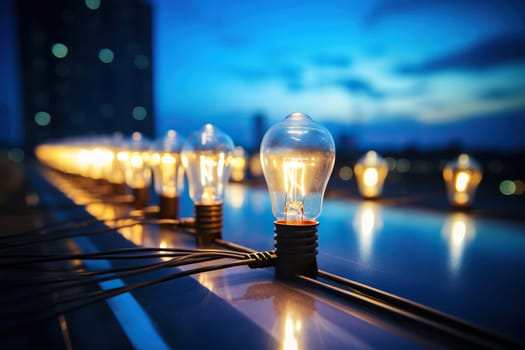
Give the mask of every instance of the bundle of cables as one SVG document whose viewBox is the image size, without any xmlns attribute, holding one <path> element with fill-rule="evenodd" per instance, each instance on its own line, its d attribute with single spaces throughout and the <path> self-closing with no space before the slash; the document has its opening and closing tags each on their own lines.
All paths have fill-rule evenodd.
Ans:
<svg viewBox="0 0 525 350">
<path fill-rule="evenodd" d="M 130 215 L 103 221 L 91 217 L 66 221 L 15 234 L 4 235 L 0 237 L 0 270 L 4 272 L 5 277 L 2 286 L 4 297 L 0 302 L 3 310 L 0 314 L 0 323 L 4 331 L 27 324 L 51 319 L 63 314 L 118 295 L 185 276 L 210 271 L 244 265 L 253 268 L 272 266 L 276 259 L 274 251 L 256 252 L 224 242 L 228 249 L 196 249 L 141 247 L 126 248 L 87 253 L 49 253 L 50 249 L 55 251 L 60 244 L 48 245 L 74 237 L 95 235 L 137 225 L 149 225 L 168 224 L 174 226 L 183 226 L 188 223 L 183 219 L 147 219 L 139 212 L 135 212 Z M 136 275 L 144 275 L 140 282 L 133 282 L 106 289 L 96 288 L 100 284 L 108 281 L 125 279 Z M 91 260 L 107 261 L 104 267 L 95 269 L 86 267 Z M 127 264 L 116 267 L 111 264 L 120 260 L 128 260 Z M 152 276 L 152 272 L 162 270 L 168 271 L 160 276 Z"/>
</svg>

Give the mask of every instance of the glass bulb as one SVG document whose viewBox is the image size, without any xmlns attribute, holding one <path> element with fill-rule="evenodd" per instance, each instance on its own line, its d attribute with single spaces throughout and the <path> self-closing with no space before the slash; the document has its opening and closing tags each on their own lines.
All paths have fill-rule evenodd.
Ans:
<svg viewBox="0 0 525 350">
<path fill-rule="evenodd" d="M 443 177 L 446 183 L 447 193 L 449 203 L 455 207 L 464 208 L 470 207 L 473 201 L 476 190 L 482 178 L 482 173 L 481 168 L 476 161 L 466 154 L 461 154 L 457 159 L 447 163 L 443 169 Z"/>
<path fill-rule="evenodd" d="M 120 152 L 117 157 L 123 164 L 125 171 L 125 180 L 128 186 L 134 189 L 150 187 L 151 179 L 151 172 L 148 166 L 149 156 L 148 147 L 149 149 L 149 142 L 144 138 L 142 134 L 138 132 L 133 132 L 131 140 L 126 146 L 125 149 Z"/>
<path fill-rule="evenodd" d="M 322 210 L 322 202 L 325 190 L 334 165 L 335 157 L 335 148 L 333 138 L 326 128 L 315 122 L 308 115 L 301 113 L 292 113 L 279 123 L 271 127 L 264 136 L 261 144 L 260 155 L 263 172 L 269 190 L 273 214 L 279 222 L 287 224 L 299 224 L 315 222 Z"/>
<path fill-rule="evenodd" d="M 184 169 L 181 160 L 181 154 L 183 142 L 182 137 L 173 130 L 169 130 L 165 136 L 154 143 L 150 151 L 150 157 L 149 161 L 154 177 L 154 185 L 156 193 L 169 198 L 178 197 L 184 188 Z"/>
<path fill-rule="evenodd" d="M 388 166 L 386 161 L 374 151 L 369 151 L 355 163 L 354 170 L 358 186 L 358 189 L 361 195 L 366 198 L 374 198 L 380 196 L 382 192 L 385 179 L 388 173 Z"/>
<path fill-rule="evenodd" d="M 182 159 L 188 178 L 190 196 L 195 204 L 204 205 L 219 204 L 223 202 L 225 186 L 229 179 L 230 175 L 234 146 L 233 142 L 229 136 L 224 133 L 215 126 L 207 123 L 202 129 L 191 134 L 183 145 Z"/>
</svg>

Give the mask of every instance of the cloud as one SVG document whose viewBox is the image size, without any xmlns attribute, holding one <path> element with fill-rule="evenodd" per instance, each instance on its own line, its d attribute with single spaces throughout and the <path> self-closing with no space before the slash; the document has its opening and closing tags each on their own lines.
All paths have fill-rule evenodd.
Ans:
<svg viewBox="0 0 525 350">
<path fill-rule="evenodd" d="M 525 35 L 515 33 L 490 38 L 465 49 L 448 54 L 441 57 L 432 58 L 419 64 L 411 65 L 404 65 L 398 68 L 397 71 L 404 74 L 428 74 L 440 72 L 448 70 L 477 71 L 515 62 L 525 62 Z"/>
<path fill-rule="evenodd" d="M 269 80 L 278 80 L 283 81 L 288 88 L 293 91 L 297 91 L 303 88 L 302 82 L 303 70 L 300 66 L 294 65 L 282 65 L 284 66 L 268 68 L 250 67 L 236 68 L 232 70 L 233 74 L 242 80 L 248 83 L 257 83 Z"/>
<path fill-rule="evenodd" d="M 501 16 L 507 19 L 517 23 L 523 22 L 525 10 L 525 2 L 521 0 L 486 0 L 482 1 L 476 0 L 427 0 L 423 1 L 411 0 L 388 0 L 380 2 L 377 6 L 372 8 L 365 18 L 365 22 L 369 25 L 374 25 L 389 17 L 410 14 L 416 14 L 427 15 L 431 13 L 434 15 L 441 10 L 448 9 L 455 9 L 461 13 L 470 12 L 483 12 Z"/>
<path fill-rule="evenodd" d="M 336 83 L 344 88 L 351 93 L 362 94 L 375 99 L 379 99 L 384 97 L 384 93 L 378 90 L 366 81 L 362 79 L 358 78 L 346 78 L 338 81 Z"/>
<path fill-rule="evenodd" d="M 484 91 L 478 95 L 479 98 L 485 100 L 497 100 L 511 98 L 521 97 L 525 96 L 525 88 L 495 88 L 489 89 Z"/>
<path fill-rule="evenodd" d="M 320 67 L 346 68 L 352 63 L 351 58 L 345 55 L 320 55 L 312 58 L 312 63 Z"/>
</svg>

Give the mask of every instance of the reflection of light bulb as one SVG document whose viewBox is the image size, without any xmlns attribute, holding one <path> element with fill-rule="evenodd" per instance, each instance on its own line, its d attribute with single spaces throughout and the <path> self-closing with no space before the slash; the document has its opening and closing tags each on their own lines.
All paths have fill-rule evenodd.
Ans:
<svg viewBox="0 0 525 350">
<path fill-rule="evenodd" d="M 384 181 L 388 173 L 388 166 L 386 161 L 374 151 L 369 151 L 357 161 L 354 167 L 354 171 L 356 176 L 359 191 L 362 196 L 366 198 L 374 198 L 381 195 L 383 188 Z"/>
<path fill-rule="evenodd" d="M 184 187 L 184 169 L 181 162 L 182 138 L 174 131 L 169 129 L 166 136 L 155 142 L 151 149 L 149 162 L 153 171 L 155 192 L 159 195 L 160 213 L 160 217 L 165 218 L 178 217 L 178 198 Z"/>
<path fill-rule="evenodd" d="M 369 201 L 365 201 L 360 204 L 353 221 L 353 227 L 358 236 L 359 252 L 361 258 L 363 262 L 367 263 L 371 254 L 374 237 L 378 231 L 382 230 L 383 224 L 380 208 L 376 203 Z"/>
<path fill-rule="evenodd" d="M 260 154 L 262 167 L 266 182 L 269 190 L 273 215 L 277 218 L 275 222 L 277 263 L 276 272 L 277 277 L 286 279 L 295 273 L 303 273 L 309 275 L 315 275 L 317 271 L 316 262 L 317 228 L 317 217 L 321 214 L 323 195 L 334 165 L 335 155 L 335 148 L 332 136 L 324 127 L 315 122 L 308 116 L 302 113 L 292 113 L 281 122 L 270 128 L 264 136 L 261 145 Z M 296 256 L 300 256 L 301 262 Z"/>
<path fill-rule="evenodd" d="M 443 177 L 446 183 L 448 199 L 451 205 L 460 208 L 467 208 L 471 206 L 473 201 L 475 192 L 482 178 L 482 174 L 481 169 L 477 162 L 466 154 L 461 154 L 456 161 L 454 160 L 446 164 L 443 170 Z"/>
<path fill-rule="evenodd" d="M 135 208 L 142 208 L 146 206 L 149 200 L 149 189 L 151 181 L 151 174 L 149 166 L 148 168 L 149 153 L 148 151 L 149 145 L 148 141 L 138 132 L 133 132 L 131 141 L 126 145 L 124 149 L 120 151 L 117 157 L 122 163 L 124 170 L 126 184 L 132 189 L 135 198 L 134 201 Z"/>
<path fill-rule="evenodd" d="M 452 273 L 456 273 L 460 270 L 463 253 L 467 245 L 475 236 L 476 232 L 474 223 L 471 218 L 463 213 L 458 212 L 453 214 L 444 224 L 442 230 L 442 236 L 449 242 L 449 268 Z"/>
<path fill-rule="evenodd" d="M 182 161 L 187 173 L 190 195 L 195 205 L 195 224 L 199 243 L 208 244 L 216 237 L 220 237 L 222 225 L 222 205 L 225 188 L 230 175 L 234 146 L 233 142 L 230 137 L 211 124 L 207 124 L 200 130 L 190 135 L 184 144 L 182 154 Z"/>
</svg>

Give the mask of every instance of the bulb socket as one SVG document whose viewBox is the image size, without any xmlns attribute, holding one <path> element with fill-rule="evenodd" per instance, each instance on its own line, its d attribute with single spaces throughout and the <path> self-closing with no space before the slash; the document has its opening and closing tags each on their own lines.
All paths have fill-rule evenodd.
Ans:
<svg viewBox="0 0 525 350">
<path fill-rule="evenodd" d="M 150 197 L 149 191 L 149 187 L 145 187 L 141 188 L 134 188 L 132 189 L 133 199 L 133 205 L 135 209 L 142 209 L 146 207 L 148 205 Z"/>
<path fill-rule="evenodd" d="M 222 203 L 218 204 L 214 204 L 208 205 L 196 204 L 194 208 L 195 214 L 195 228 L 197 240 L 197 244 L 200 246 L 207 246 L 212 244 L 214 240 L 222 238 L 223 214 L 223 208 Z"/>
<path fill-rule="evenodd" d="M 162 195 L 159 198 L 159 218 L 164 219 L 177 219 L 179 210 L 179 197 L 170 197 Z"/>
<path fill-rule="evenodd" d="M 318 222 L 314 221 L 301 225 L 291 225 L 275 221 L 274 224 L 274 235 L 277 260 L 275 270 L 275 275 L 278 280 L 290 280 L 294 275 L 298 274 L 313 277 L 317 276 L 317 257 L 318 238 L 317 231 Z"/>
</svg>

